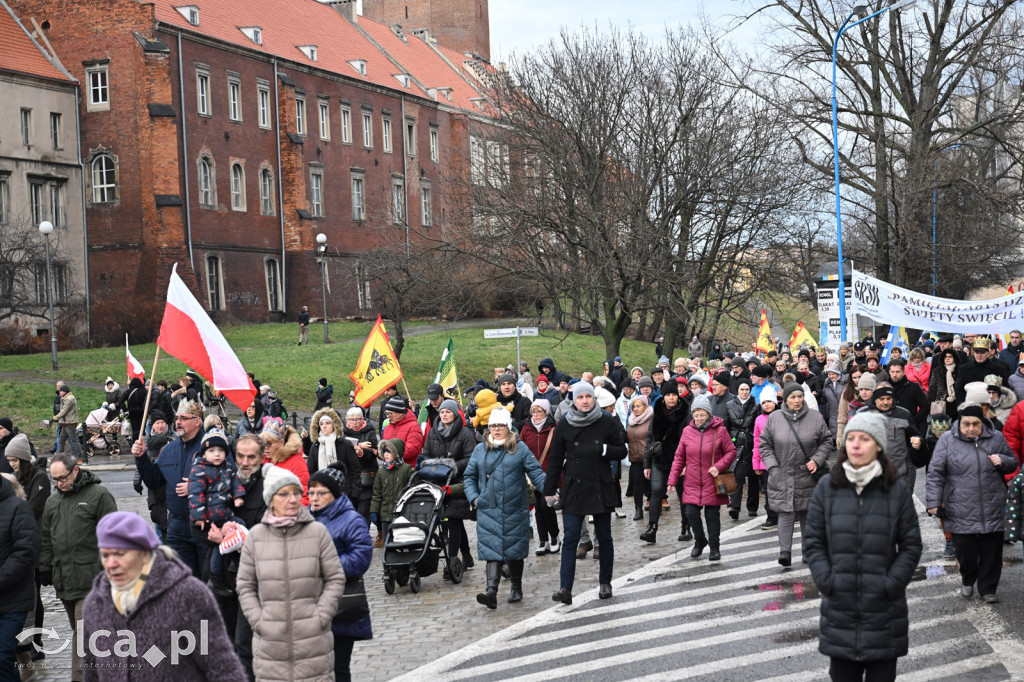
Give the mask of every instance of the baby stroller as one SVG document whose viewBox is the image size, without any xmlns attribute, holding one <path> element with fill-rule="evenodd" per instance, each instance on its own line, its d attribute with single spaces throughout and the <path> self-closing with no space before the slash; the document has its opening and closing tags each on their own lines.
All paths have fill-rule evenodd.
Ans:
<svg viewBox="0 0 1024 682">
<path fill-rule="evenodd" d="M 85 423 L 85 449 L 88 456 L 103 455 L 118 456 L 121 452 L 120 435 L 130 437 L 130 424 L 122 413 L 112 420 L 107 419 L 109 411 L 107 405 L 104 405 L 88 414 Z"/>
<path fill-rule="evenodd" d="M 429 460 L 414 472 L 396 505 L 383 547 L 383 576 L 385 591 L 389 594 L 394 594 L 396 583 L 404 587 L 407 583 L 414 594 L 420 591 L 421 578 L 435 574 L 442 557 L 452 583 L 461 583 L 463 575 L 463 566 L 458 556 L 450 557 L 448 553 L 448 527 L 444 512 L 445 488 L 449 486 L 457 471 L 453 461 Z"/>
</svg>

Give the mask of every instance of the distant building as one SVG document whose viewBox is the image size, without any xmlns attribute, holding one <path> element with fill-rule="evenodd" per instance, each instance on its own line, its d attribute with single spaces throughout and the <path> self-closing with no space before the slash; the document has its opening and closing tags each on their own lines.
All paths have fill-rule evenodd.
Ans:
<svg viewBox="0 0 1024 682">
<path fill-rule="evenodd" d="M 486 60 L 490 59 L 488 0 L 361 0 L 362 14 L 369 19 L 386 25 L 399 24 L 407 31 L 425 29 L 442 44 L 461 53 L 475 54 Z"/>
</svg>

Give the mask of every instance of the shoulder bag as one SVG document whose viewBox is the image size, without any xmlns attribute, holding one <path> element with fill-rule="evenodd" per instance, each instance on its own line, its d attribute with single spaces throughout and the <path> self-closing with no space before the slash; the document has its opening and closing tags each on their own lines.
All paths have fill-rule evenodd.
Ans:
<svg viewBox="0 0 1024 682">
<path fill-rule="evenodd" d="M 338 609 L 333 619 L 333 623 L 342 623 L 362 618 L 369 615 L 370 611 L 364 584 L 362 577 L 355 579 L 347 579 L 342 597 L 339 602 Z"/>
<path fill-rule="evenodd" d="M 735 493 L 737 489 L 737 484 L 735 474 L 731 471 L 721 472 L 714 477 L 716 492 L 721 495 L 729 495 Z M 712 450 L 712 464 L 714 466 L 717 443 L 717 429 L 716 427 Z"/>
<path fill-rule="evenodd" d="M 811 461 L 811 457 L 808 453 L 791 421 L 785 415 L 784 414 L 782 419 L 786 422 L 790 429 L 805 458 L 805 463 Z M 812 474 L 812 478 L 816 483 L 830 473 L 827 463 L 817 467 L 816 471 Z"/>
<path fill-rule="evenodd" d="M 543 449 L 538 462 L 543 469 L 550 446 L 554 436 L 553 428 L 549 433 L 549 437 Z M 534 492 L 536 489 L 528 475 L 526 475 L 527 485 L 530 492 Z"/>
</svg>

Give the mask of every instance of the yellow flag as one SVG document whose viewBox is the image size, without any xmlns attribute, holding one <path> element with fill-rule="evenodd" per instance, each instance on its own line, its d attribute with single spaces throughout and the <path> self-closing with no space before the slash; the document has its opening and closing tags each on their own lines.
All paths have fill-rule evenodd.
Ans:
<svg viewBox="0 0 1024 682">
<path fill-rule="evenodd" d="M 756 351 L 766 353 L 774 349 L 774 345 L 765 309 L 762 309 L 762 312 L 756 346 Z"/>
<path fill-rule="evenodd" d="M 818 344 L 806 329 L 801 320 L 798 324 L 789 342 L 790 349 L 794 353 L 804 344 L 809 348 L 817 348 Z"/>
<path fill-rule="evenodd" d="M 359 356 L 356 368 L 349 376 L 356 386 L 354 402 L 361 407 L 367 407 L 388 388 L 402 379 L 403 373 L 396 358 L 380 315 L 371 330 Z"/>
</svg>

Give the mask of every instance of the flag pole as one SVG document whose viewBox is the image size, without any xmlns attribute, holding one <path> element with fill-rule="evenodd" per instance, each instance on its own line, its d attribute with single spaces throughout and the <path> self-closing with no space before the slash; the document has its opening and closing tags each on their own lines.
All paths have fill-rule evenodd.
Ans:
<svg viewBox="0 0 1024 682">
<path fill-rule="evenodd" d="M 155 378 L 155 373 L 161 348 L 158 344 L 157 346 L 149 382 L 149 386 L 147 391 L 147 395 L 140 432 L 139 442 L 144 444 L 144 438 L 145 428 L 147 423 L 150 404 L 151 395 Z"/>
</svg>

